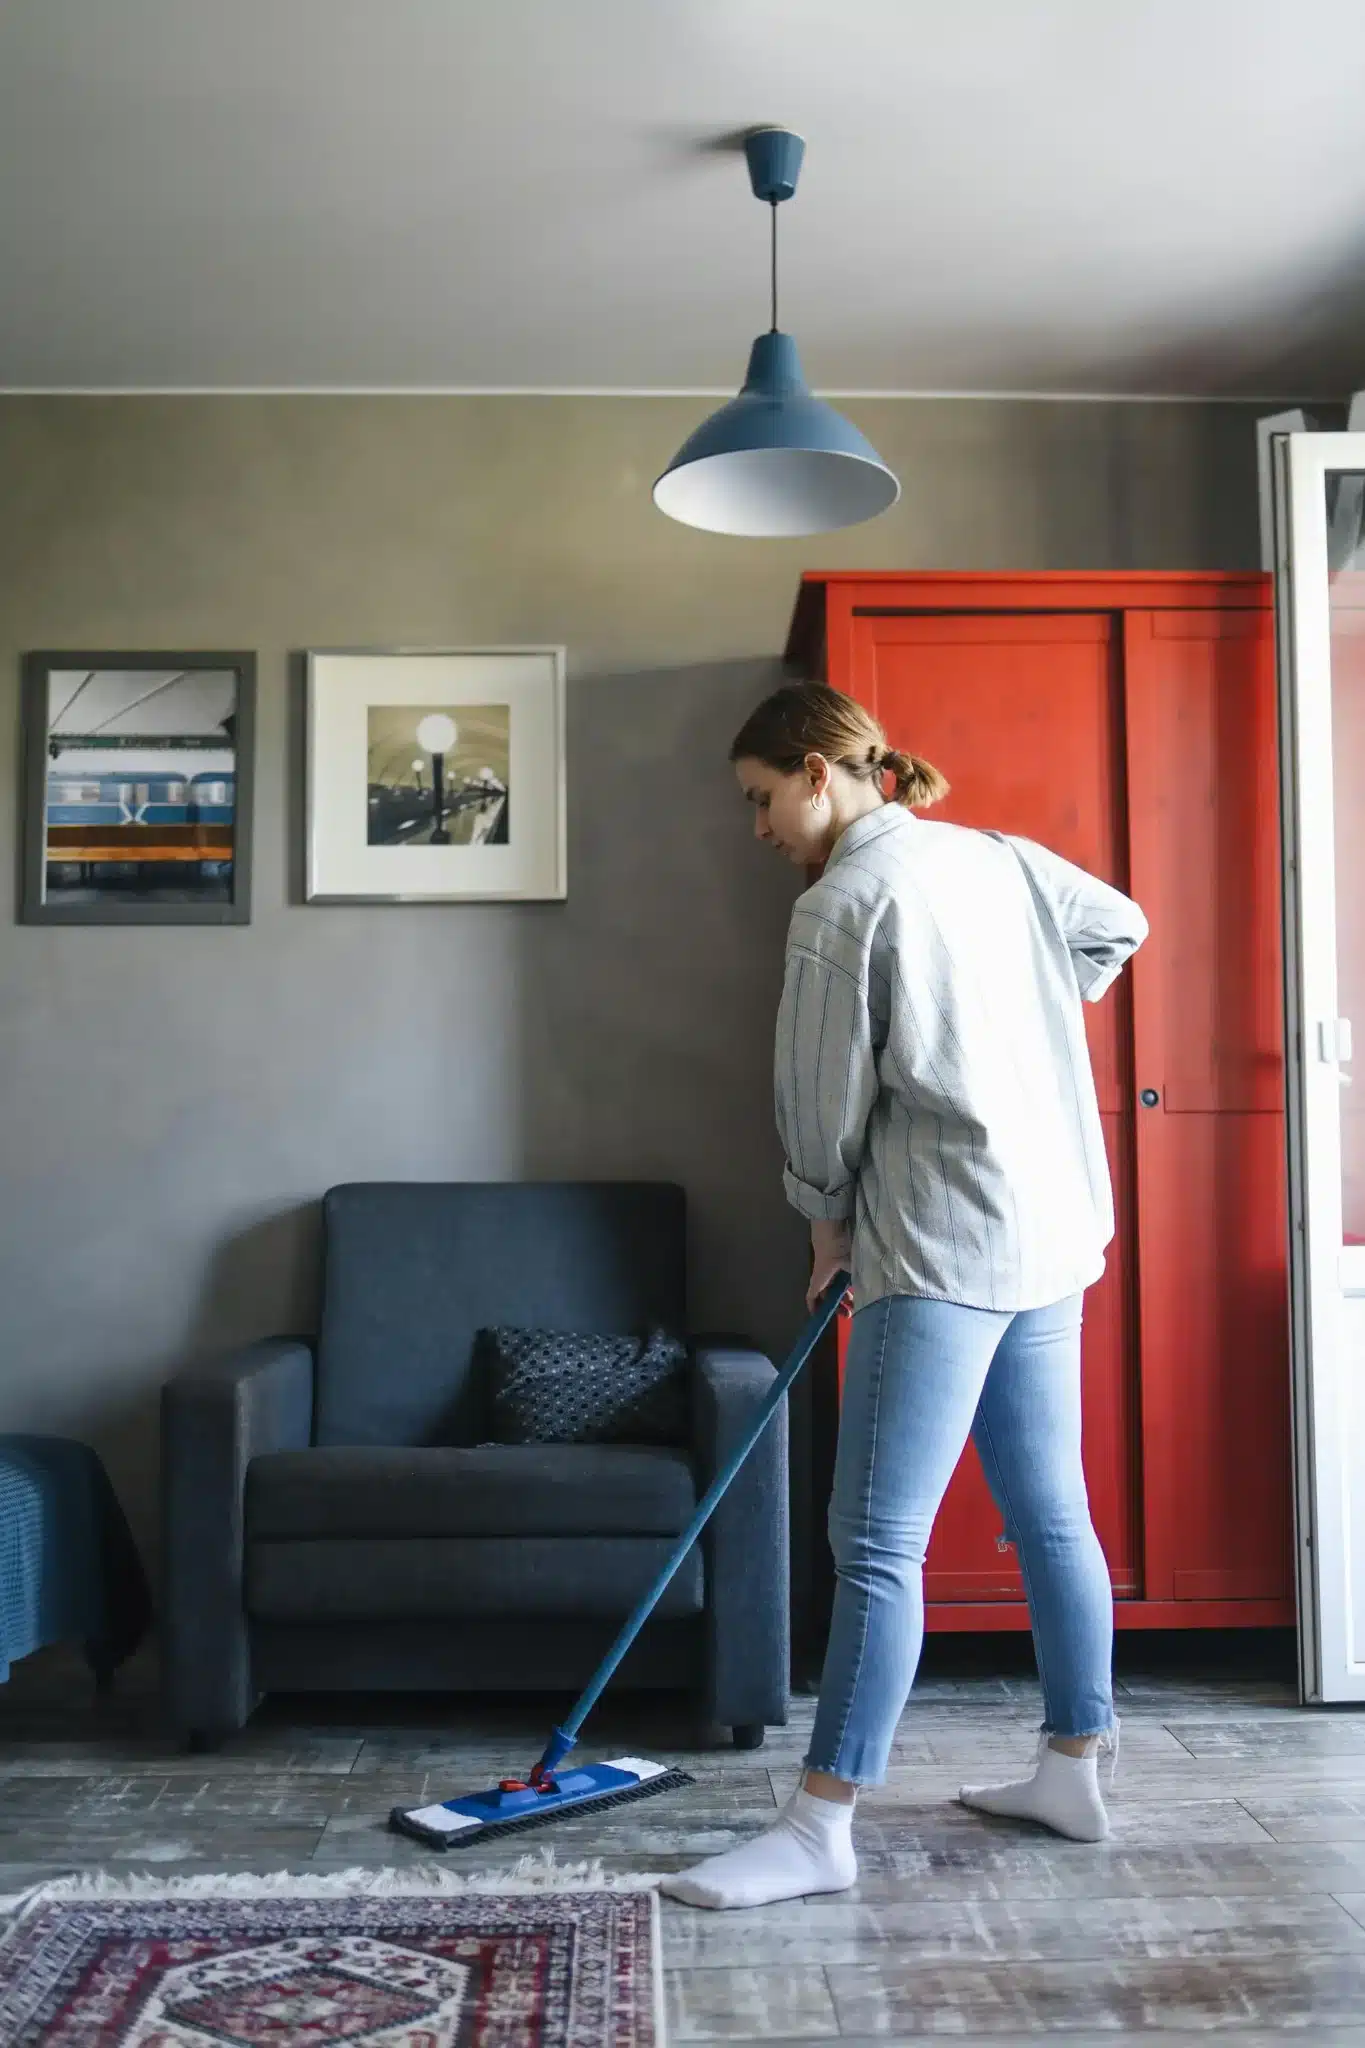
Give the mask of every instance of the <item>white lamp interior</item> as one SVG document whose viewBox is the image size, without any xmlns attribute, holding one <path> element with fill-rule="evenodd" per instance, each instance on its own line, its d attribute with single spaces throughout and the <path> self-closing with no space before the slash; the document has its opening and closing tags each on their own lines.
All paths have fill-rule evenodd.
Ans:
<svg viewBox="0 0 1365 2048">
<path fill-rule="evenodd" d="M 877 515 L 897 500 L 900 485 L 888 469 L 859 457 L 829 451 L 766 447 L 704 457 L 664 474 L 654 487 L 654 500 L 662 511 L 677 521 L 714 532 L 747 537 L 786 537 L 814 533 L 857 523 Z"/>
</svg>

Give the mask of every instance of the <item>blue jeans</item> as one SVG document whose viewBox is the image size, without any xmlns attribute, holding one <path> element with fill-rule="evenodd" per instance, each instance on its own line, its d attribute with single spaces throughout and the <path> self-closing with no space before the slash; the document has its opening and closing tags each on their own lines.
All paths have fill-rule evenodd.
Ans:
<svg viewBox="0 0 1365 2048">
<path fill-rule="evenodd" d="M 837 1594 L 807 1766 L 861 1785 L 883 1780 L 893 1737 L 917 1668 L 923 1640 L 922 1567 L 935 1515 L 970 1432 L 1023 1572 L 1048 1732 L 1072 1738 L 1111 1729 L 1112 1594 L 1106 1562 L 1092 1525 L 1081 1458 L 1080 1347 L 1082 1296 L 1043 1309 L 1010 1315 L 905 1295 L 885 1298 L 856 1314 L 848 1349 L 829 1531 L 837 1571 Z"/>
</svg>

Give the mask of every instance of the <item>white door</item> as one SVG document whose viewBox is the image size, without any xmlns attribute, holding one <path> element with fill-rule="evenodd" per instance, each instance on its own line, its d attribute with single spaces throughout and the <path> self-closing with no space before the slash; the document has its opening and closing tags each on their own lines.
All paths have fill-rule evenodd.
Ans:
<svg viewBox="0 0 1365 2048">
<path fill-rule="evenodd" d="M 1365 1700 L 1365 433 L 1289 433 L 1275 444 L 1275 574 L 1282 747 L 1297 1548 L 1302 1691 L 1310 1702 Z M 1358 1071 L 1351 1061 L 1355 1036 L 1363 1049 Z"/>
</svg>

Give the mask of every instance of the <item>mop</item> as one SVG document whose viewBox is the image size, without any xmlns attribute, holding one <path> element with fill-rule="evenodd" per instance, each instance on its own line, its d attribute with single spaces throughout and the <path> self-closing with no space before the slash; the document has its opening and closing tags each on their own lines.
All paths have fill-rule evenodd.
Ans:
<svg viewBox="0 0 1365 2048">
<path fill-rule="evenodd" d="M 554 1728 L 542 1756 L 524 1779 L 509 1777 L 483 1792 L 410 1809 L 395 1806 L 390 1816 L 391 1828 L 439 1850 L 541 1825 L 567 1812 L 606 1808 L 692 1784 L 687 1773 L 643 1758 L 629 1756 L 560 1771 L 559 1767 L 576 1743 L 583 1724 L 836 1313 L 849 1284 L 849 1275 L 838 1273 L 810 1317 L 743 1438 L 707 1490 L 657 1578 L 633 1610 L 561 1727 Z"/>
</svg>

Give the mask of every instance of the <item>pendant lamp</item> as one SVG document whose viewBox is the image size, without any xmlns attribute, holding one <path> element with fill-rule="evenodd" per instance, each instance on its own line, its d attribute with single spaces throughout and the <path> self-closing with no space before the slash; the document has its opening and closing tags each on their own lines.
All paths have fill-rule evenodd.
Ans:
<svg viewBox="0 0 1365 2048">
<path fill-rule="evenodd" d="M 771 328 L 752 344 L 746 380 L 738 396 L 709 417 L 686 441 L 653 487 L 654 502 L 669 517 L 704 530 L 740 536 L 783 537 L 831 530 L 872 518 L 894 504 L 900 493 L 900 483 L 862 434 L 832 407 L 813 396 L 806 385 L 795 341 L 777 325 L 777 206 L 795 193 L 805 147 L 802 137 L 781 128 L 765 126 L 747 134 L 745 150 L 753 193 L 771 207 Z"/>
</svg>

